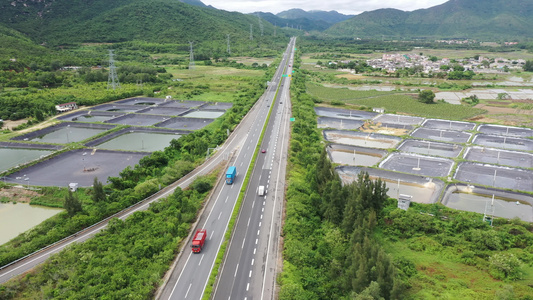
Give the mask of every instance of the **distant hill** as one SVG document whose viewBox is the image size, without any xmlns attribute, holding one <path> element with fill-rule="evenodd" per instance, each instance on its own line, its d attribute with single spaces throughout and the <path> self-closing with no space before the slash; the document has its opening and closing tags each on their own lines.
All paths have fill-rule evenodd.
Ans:
<svg viewBox="0 0 533 300">
<path fill-rule="evenodd" d="M 207 7 L 207 5 L 205 5 L 202 1 L 198 0 L 178 0 L 181 2 L 186 3 L 190 5 L 198 6 L 203 7 Z"/>
<path fill-rule="evenodd" d="M 36 44 L 29 38 L 23 34 L 15 30 L 6 27 L 0 24 L 0 45 L 3 45 L 0 48 L 0 58 L 15 59 L 26 56 L 37 55 L 45 53 L 48 53 L 48 49 L 42 46 Z"/>
<path fill-rule="evenodd" d="M 48 56 L 51 50 L 39 45 L 35 44 L 32 40 L 23 34 L 15 30 L 6 27 L 0 24 L 0 70 L 15 70 L 20 71 L 33 63 L 45 64 L 49 63 Z"/>
<path fill-rule="evenodd" d="M 316 10 L 312 11 L 305 11 L 301 9 L 289 9 L 291 10 L 284 11 L 277 14 L 277 16 L 283 19 L 307 19 L 315 21 L 323 21 L 328 23 L 333 24 L 344 21 L 354 16 L 352 15 L 346 15 L 339 13 L 336 11 L 320 11 Z"/>
<path fill-rule="evenodd" d="M 296 28 L 301 29 L 305 31 L 311 31 L 315 30 L 318 31 L 322 31 L 330 27 L 331 24 L 325 21 L 321 20 L 312 20 L 305 18 L 287 19 L 281 18 L 271 13 L 257 12 L 255 13 L 251 14 L 255 16 L 259 15 L 263 19 L 270 23 L 279 27 L 283 27 Z"/>
<path fill-rule="evenodd" d="M 190 3 L 195 2 L 194 6 L 175 0 L 66 0 L 16 0 L 0 0 L 0 23 L 26 34 L 38 43 L 57 44 L 63 44 L 85 42 L 117 42 L 133 40 L 141 40 L 163 42 L 209 41 L 222 39 L 229 33 L 236 37 L 248 38 L 249 24 L 258 25 L 258 17 L 197 6 L 204 3 L 197 0 L 182 0 Z M 265 22 L 263 31 L 272 36 L 273 26 Z"/>
<path fill-rule="evenodd" d="M 426 9 L 422 9 L 411 12 L 406 12 L 394 9 L 381 9 L 363 13 L 343 22 L 337 23 L 325 31 L 329 35 L 347 37 L 365 37 L 369 38 L 383 35 L 389 37 L 401 38 L 418 37 L 464 38 L 487 39 L 501 39 L 532 38 L 531 28 L 533 28 L 533 1 L 529 0 L 451 0 L 443 4 Z"/>
</svg>

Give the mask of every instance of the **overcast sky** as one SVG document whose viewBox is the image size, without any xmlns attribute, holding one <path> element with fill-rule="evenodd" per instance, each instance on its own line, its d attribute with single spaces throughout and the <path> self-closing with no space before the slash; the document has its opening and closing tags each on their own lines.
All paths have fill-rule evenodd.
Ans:
<svg viewBox="0 0 533 300">
<path fill-rule="evenodd" d="M 244 13 L 248 13 L 260 11 L 265 12 L 270 12 L 275 14 L 293 8 L 299 8 L 307 11 L 312 10 L 321 10 L 328 11 L 335 10 L 341 13 L 354 15 L 366 11 L 370 11 L 382 8 L 394 8 L 406 11 L 411 11 L 422 8 L 427 8 L 447 2 L 447 0 L 362 0 L 201 0 L 207 5 L 211 5 L 216 8 L 231 11 L 236 11 Z"/>
</svg>

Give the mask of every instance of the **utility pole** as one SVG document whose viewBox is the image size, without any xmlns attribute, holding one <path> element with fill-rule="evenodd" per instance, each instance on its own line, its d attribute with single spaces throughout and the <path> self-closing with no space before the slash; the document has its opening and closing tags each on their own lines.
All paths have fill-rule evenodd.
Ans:
<svg viewBox="0 0 533 300">
<path fill-rule="evenodd" d="M 262 23 L 261 18 L 258 13 L 257 15 L 259 24 L 260 32 L 261 36 L 263 36 L 263 34 L 264 28 Z"/>
<path fill-rule="evenodd" d="M 190 57 L 189 66 L 189 70 L 194 70 L 195 68 L 194 58 L 193 49 L 193 42 L 189 41 L 190 47 Z"/>
<path fill-rule="evenodd" d="M 227 53 L 231 55 L 230 42 L 230 34 L 227 34 Z"/>
<path fill-rule="evenodd" d="M 114 63 L 114 55 L 113 51 L 115 50 L 110 49 L 109 52 L 109 67 L 108 84 L 107 89 L 111 88 L 110 87 L 114 90 L 119 87 L 120 87 L 118 76 L 116 71 L 116 67 Z"/>
</svg>

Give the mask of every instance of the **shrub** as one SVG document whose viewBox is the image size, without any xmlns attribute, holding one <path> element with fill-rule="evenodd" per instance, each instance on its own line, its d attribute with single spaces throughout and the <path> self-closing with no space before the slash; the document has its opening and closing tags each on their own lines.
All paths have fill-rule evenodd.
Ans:
<svg viewBox="0 0 533 300">
<path fill-rule="evenodd" d="M 418 100 L 423 103 L 429 104 L 434 102 L 435 95 L 433 91 L 429 90 L 422 90 L 418 95 Z"/>
<path fill-rule="evenodd" d="M 491 275 L 496 279 L 502 280 L 506 279 L 513 280 L 522 279 L 523 272 L 521 267 L 522 263 L 515 255 L 507 253 L 497 253 L 490 257 L 489 260 L 490 264 L 489 269 Z"/>
</svg>

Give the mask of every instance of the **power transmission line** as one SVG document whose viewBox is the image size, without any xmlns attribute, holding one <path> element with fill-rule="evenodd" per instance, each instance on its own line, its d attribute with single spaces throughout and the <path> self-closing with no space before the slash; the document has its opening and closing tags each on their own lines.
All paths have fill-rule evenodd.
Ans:
<svg viewBox="0 0 533 300">
<path fill-rule="evenodd" d="M 253 40 L 253 24 L 250 24 L 250 40 Z"/>
<path fill-rule="evenodd" d="M 259 24 L 260 32 L 261 36 L 263 36 L 264 26 L 263 28 L 263 23 L 262 23 L 260 15 L 257 13 L 258 20 Z"/>
<path fill-rule="evenodd" d="M 189 70 L 194 70 L 195 68 L 194 56 L 193 51 L 193 42 L 189 41 L 190 47 L 190 55 L 189 66 Z"/>
<path fill-rule="evenodd" d="M 107 89 L 111 88 L 110 87 L 114 90 L 119 87 L 120 87 L 120 85 L 116 69 L 114 58 L 114 54 L 113 51 L 115 50 L 110 49 L 109 52 L 109 67 L 108 84 Z"/>
<path fill-rule="evenodd" d="M 230 42 L 230 34 L 227 34 L 227 53 L 231 55 Z"/>
</svg>

